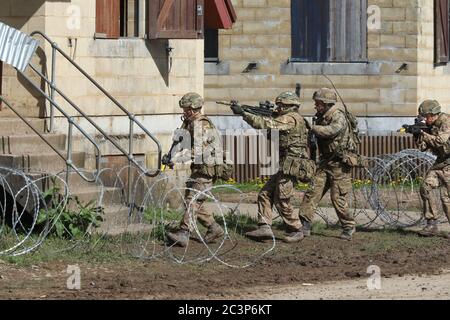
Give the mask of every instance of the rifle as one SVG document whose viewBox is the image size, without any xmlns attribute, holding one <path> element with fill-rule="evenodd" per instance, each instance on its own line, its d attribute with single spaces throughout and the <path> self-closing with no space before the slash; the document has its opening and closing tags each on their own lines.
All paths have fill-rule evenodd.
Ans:
<svg viewBox="0 0 450 320">
<path fill-rule="evenodd" d="M 272 117 L 276 113 L 275 110 L 275 105 L 271 103 L 268 101 L 263 102 L 259 102 L 259 107 L 248 105 L 240 105 L 237 100 L 232 100 L 229 102 L 221 101 L 217 101 L 216 104 L 218 104 L 230 106 L 236 106 L 236 105 L 240 106 L 243 110 L 244 111 L 255 115 L 267 117 Z"/>
<path fill-rule="evenodd" d="M 310 154 L 310 159 L 314 161 L 315 163 L 317 160 L 317 138 L 316 136 L 311 129 L 311 126 L 307 120 L 305 118 L 305 123 L 308 130 L 308 133 L 307 142 Z M 300 83 L 296 83 L 295 92 L 296 96 L 300 98 L 301 92 L 301 88 L 302 88 Z M 317 119 L 317 115 L 312 118 L 312 124 L 315 125 Z"/>
<path fill-rule="evenodd" d="M 412 134 L 416 138 L 419 136 L 422 131 L 427 132 L 425 133 L 431 134 L 431 127 L 426 124 L 424 118 L 420 116 L 416 117 L 413 125 L 404 124 L 400 130 L 398 131 L 402 131 L 404 128 L 404 132 Z"/>
<path fill-rule="evenodd" d="M 163 156 L 161 162 L 163 165 L 167 166 L 171 169 L 173 169 L 174 165 L 174 164 L 172 161 L 172 154 L 173 150 L 177 145 L 183 141 L 183 136 L 181 136 L 176 140 L 174 139 L 171 147 L 168 153 Z"/>
<path fill-rule="evenodd" d="M 307 143 L 309 148 L 310 154 L 310 160 L 312 160 L 317 163 L 317 137 L 311 129 L 311 127 L 306 119 L 305 120 L 308 130 L 308 134 Z M 317 116 L 312 117 L 312 124 L 314 125 L 316 124 Z"/>
</svg>

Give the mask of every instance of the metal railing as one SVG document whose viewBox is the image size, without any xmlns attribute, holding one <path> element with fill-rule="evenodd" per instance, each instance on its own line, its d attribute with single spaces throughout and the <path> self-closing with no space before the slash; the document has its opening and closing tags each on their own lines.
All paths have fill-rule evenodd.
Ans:
<svg viewBox="0 0 450 320">
<path fill-rule="evenodd" d="M 69 171 L 69 166 L 86 181 L 89 182 L 95 182 L 97 178 L 100 171 L 100 160 L 101 154 L 100 149 L 98 145 L 90 135 L 83 130 L 78 124 L 73 121 L 73 118 L 66 114 L 54 100 L 55 106 L 67 119 L 69 124 L 68 133 L 67 158 L 57 149 L 35 128 L 2 96 L 0 96 L 0 101 L 4 102 L 8 108 L 12 110 L 18 117 L 40 137 L 56 154 L 66 162 L 67 169 L 66 176 L 66 183 L 68 183 L 70 170 Z M 88 178 L 72 161 L 72 146 L 73 126 L 75 126 L 81 133 L 85 137 L 91 142 L 96 150 L 96 170 L 94 175 L 92 179 Z M 44 96 L 48 97 L 44 92 Z"/>
<path fill-rule="evenodd" d="M 39 31 L 33 31 L 30 36 L 39 35 L 52 46 L 51 78 L 49 79 L 30 63 L 32 70 L 45 81 L 50 88 L 50 96 L 46 95 L 42 90 L 31 81 L 29 77 L 22 73 L 22 75 L 39 92 L 50 102 L 50 120 L 49 131 L 52 132 L 54 125 L 54 107 L 61 111 L 54 100 L 56 92 L 65 100 L 84 118 L 97 130 L 100 132 L 103 137 L 114 145 L 122 154 L 126 156 L 129 162 L 129 169 L 128 174 L 131 179 L 131 170 L 132 164 L 148 177 L 156 177 L 160 172 L 161 168 L 162 148 L 160 142 L 147 130 L 143 124 L 136 119 L 135 115 L 131 113 L 110 94 L 96 81 L 88 74 L 54 42 L 46 35 Z M 107 97 L 129 118 L 130 122 L 128 134 L 129 141 L 128 152 L 123 148 L 102 129 L 70 99 L 56 87 L 56 54 L 59 53 Z M 133 137 L 135 124 L 156 144 L 158 151 L 158 156 L 157 169 L 152 173 L 135 160 L 133 155 L 134 143 Z M 128 200 L 130 200 L 131 186 L 129 182 L 128 191 Z"/>
</svg>

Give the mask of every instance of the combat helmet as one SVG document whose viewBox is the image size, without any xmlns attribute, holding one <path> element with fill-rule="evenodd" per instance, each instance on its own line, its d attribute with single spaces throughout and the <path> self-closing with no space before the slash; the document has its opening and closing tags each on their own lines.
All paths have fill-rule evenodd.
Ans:
<svg viewBox="0 0 450 320">
<path fill-rule="evenodd" d="M 322 88 L 313 93 L 313 99 L 316 100 L 322 101 L 324 103 L 329 104 L 333 103 L 334 105 L 337 101 L 337 97 L 336 92 L 328 88 Z"/>
<path fill-rule="evenodd" d="M 293 105 L 300 106 L 300 100 L 298 96 L 295 93 L 286 91 L 279 94 L 275 100 L 275 104 L 281 103 L 288 106 Z"/>
<path fill-rule="evenodd" d="M 435 115 L 441 113 L 441 107 L 438 101 L 434 100 L 425 100 L 420 104 L 418 112 L 419 112 L 419 115 L 433 114 Z"/>
<path fill-rule="evenodd" d="M 198 109 L 202 108 L 204 102 L 201 96 L 195 92 L 191 92 L 184 95 L 179 102 L 179 106 L 182 108 L 187 108 Z"/>
</svg>

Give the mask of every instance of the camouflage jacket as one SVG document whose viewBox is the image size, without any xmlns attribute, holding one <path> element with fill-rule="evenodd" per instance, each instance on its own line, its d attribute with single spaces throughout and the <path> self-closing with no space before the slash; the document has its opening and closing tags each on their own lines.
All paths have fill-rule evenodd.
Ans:
<svg viewBox="0 0 450 320">
<path fill-rule="evenodd" d="M 337 108 L 337 106 L 333 106 L 323 115 L 318 117 L 315 124 L 310 128 L 317 137 L 317 141 L 322 161 L 331 159 L 340 161 L 346 153 L 356 153 L 357 147 L 355 142 L 352 137 L 348 122 L 343 111 Z"/>
<path fill-rule="evenodd" d="M 214 166 L 217 164 L 221 164 L 223 160 L 223 152 L 220 134 L 206 115 L 199 114 L 192 120 L 184 120 L 183 124 L 181 128 L 185 130 L 185 134 L 190 141 L 190 148 L 189 153 L 185 157 L 187 161 L 191 161 L 191 167 L 192 173 L 200 172 L 200 173 L 213 176 Z M 185 143 L 184 148 L 188 147 Z"/>
<path fill-rule="evenodd" d="M 246 112 L 243 113 L 243 119 L 251 126 L 256 129 L 272 129 L 279 130 L 279 140 L 280 164 L 286 156 L 291 156 L 301 158 L 308 158 L 307 145 L 307 138 L 308 132 L 304 118 L 298 113 L 298 108 L 292 108 L 287 110 L 287 113 L 274 117 L 265 117 L 259 116 Z"/>
<path fill-rule="evenodd" d="M 418 148 L 422 151 L 429 151 L 437 156 L 436 164 L 438 164 L 446 162 L 450 165 L 450 161 L 448 161 L 450 154 L 450 145 L 449 141 L 450 135 L 450 115 L 445 113 L 441 113 L 438 118 L 431 127 L 431 134 L 423 134 L 418 138 L 417 142 Z"/>
</svg>

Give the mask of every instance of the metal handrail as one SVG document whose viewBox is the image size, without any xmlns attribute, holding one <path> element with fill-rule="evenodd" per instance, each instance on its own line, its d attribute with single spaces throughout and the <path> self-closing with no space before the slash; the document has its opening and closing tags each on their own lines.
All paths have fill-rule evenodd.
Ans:
<svg viewBox="0 0 450 320">
<path fill-rule="evenodd" d="M 143 124 L 136 119 L 134 114 L 131 113 L 113 97 L 96 81 L 88 74 L 71 58 L 63 51 L 59 48 L 57 44 L 50 39 L 47 35 L 39 31 L 35 31 L 30 34 L 31 36 L 38 35 L 42 36 L 52 47 L 52 77 L 49 81 L 46 76 L 42 78 L 50 85 L 52 95 L 55 91 L 61 94 L 55 85 L 55 79 L 56 51 L 58 52 L 68 61 L 93 84 L 117 106 L 127 115 L 130 120 L 129 139 L 129 149 L 128 153 L 125 151 L 102 130 L 95 126 L 102 134 L 109 141 L 128 158 L 129 162 L 134 164 L 144 174 L 149 177 L 156 177 L 161 171 L 162 148 L 160 142 L 147 130 Z M 134 124 L 138 125 L 149 138 L 157 145 L 158 153 L 158 163 L 156 171 L 151 173 L 134 160 L 133 151 L 133 130 Z M 90 117 L 78 110 L 91 124 L 94 124 Z M 50 111 L 51 123 L 51 129 L 52 127 L 54 114 L 52 110 Z M 68 101 L 74 107 L 76 106 Z"/>
<path fill-rule="evenodd" d="M 68 137 L 67 158 L 57 149 L 32 125 L 2 96 L 0 94 L 0 100 L 6 104 L 8 108 L 12 110 L 18 117 L 40 137 L 58 156 L 64 160 L 67 166 L 66 183 L 68 183 L 69 175 L 69 166 L 76 171 L 85 181 L 90 182 L 95 182 L 98 178 L 100 171 L 100 160 L 101 154 L 100 149 L 98 145 L 90 135 L 83 130 L 79 125 L 74 122 L 72 117 L 71 117 L 64 112 L 55 101 L 52 101 L 57 109 L 67 118 L 69 123 L 68 133 Z M 71 138 L 72 136 L 73 126 L 75 126 L 94 146 L 97 151 L 96 158 L 96 173 L 94 174 L 92 179 L 90 179 L 83 174 L 73 163 L 72 158 Z M 36 87 L 36 88 L 42 92 L 47 99 L 51 99 L 43 91 Z M 31 83 L 33 86 L 35 85 Z"/>
</svg>

